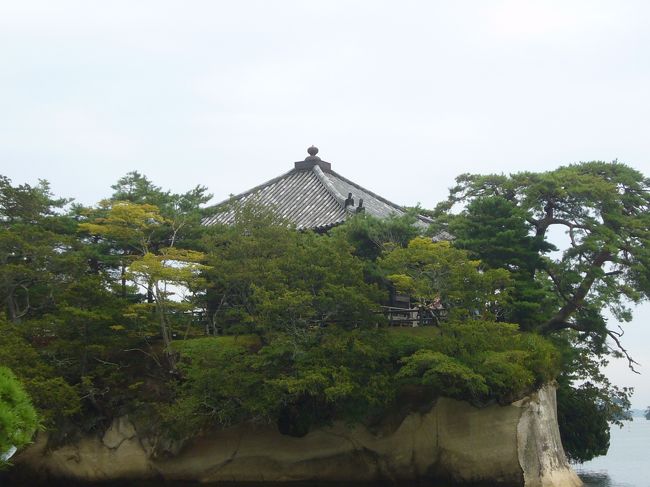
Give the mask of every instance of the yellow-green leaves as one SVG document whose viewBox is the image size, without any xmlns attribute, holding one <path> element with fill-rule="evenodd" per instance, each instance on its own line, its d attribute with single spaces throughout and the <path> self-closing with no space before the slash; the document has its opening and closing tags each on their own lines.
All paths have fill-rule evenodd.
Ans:
<svg viewBox="0 0 650 487">
<path fill-rule="evenodd" d="M 123 295 L 125 292 L 127 281 L 136 284 L 147 297 L 147 303 L 136 303 L 126 310 L 124 317 L 134 319 L 144 319 L 154 310 L 171 369 L 175 369 L 175 360 L 171 345 L 173 335 L 171 315 L 174 311 L 188 311 L 191 307 L 183 296 L 179 297 L 179 291 L 190 292 L 206 286 L 201 273 L 209 268 L 202 263 L 205 259 L 205 254 L 197 251 L 175 247 L 177 235 L 183 224 L 166 220 L 161 214 L 158 207 L 148 204 L 140 204 L 127 201 L 105 201 L 100 204 L 99 215 L 91 222 L 81 223 L 80 229 L 91 234 L 113 240 L 116 244 L 116 251 L 120 257 Z"/>
<path fill-rule="evenodd" d="M 470 259 L 466 252 L 455 248 L 448 242 L 432 242 L 429 238 L 417 237 L 410 242 L 406 248 L 396 248 L 381 259 L 380 264 L 397 290 L 411 296 L 425 306 L 441 306 L 456 317 L 468 316 L 495 317 L 499 306 L 506 298 L 510 284 L 509 273 L 504 269 L 483 270 L 479 261 Z"/>
<path fill-rule="evenodd" d="M 135 281 L 143 281 L 146 283 L 154 283 L 162 281 L 170 283 L 188 286 L 198 284 L 201 278 L 199 273 L 208 267 L 200 263 L 205 257 L 203 253 L 196 251 L 172 248 L 165 248 L 156 254 L 148 252 L 136 260 L 131 263 L 128 269 L 127 277 Z"/>
<path fill-rule="evenodd" d="M 554 378 L 559 371 L 559 354 L 549 341 L 537 335 L 518 331 L 516 324 L 502 323 L 480 320 L 441 324 L 436 335 L 399 336 L 398 332 L 391 334 L 391 341 L 397 349 L 408 354 L 401 359 L 403 365 L 396 377 L 433 389 L 438 395 L 473 401 L 480 404 L 494 399 L 506 403 L 521 398 L 527 393 Z"/>
<path fill-rule="evenodd" d="M 99 210 L 105 216 L 97 216 L 92 221 L 79 224 L 79 230 L 93 235 L 97 235 L 116 240 L 125 244 L 135 247 L 139 252 L 144 253 L 149 249 L 151 233 L 166 221 L 160 213 L 159 209 L 155 206 L 147 204 L 138 204 L 127 201 L 111 201 L 105 200 L 100 203 Z"/>
</svg>

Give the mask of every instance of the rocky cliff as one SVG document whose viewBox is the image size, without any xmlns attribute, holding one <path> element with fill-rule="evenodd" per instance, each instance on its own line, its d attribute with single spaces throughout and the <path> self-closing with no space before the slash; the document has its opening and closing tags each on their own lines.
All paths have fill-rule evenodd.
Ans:
<svg viewBox="0 0 650 487">
<path fill-rule="evenodd" d="M 126 478 L 162 478 L 168 480 L 193 480 L 203 482 L 228 481 L 292 481 L 299 480 L 346 481 L 407 480 L 430 478 L 448 479 L 454 482 L 535 487 L 569 487 L 583 485 L 567 463 L 560 441 L 556 417 L 555 389 L 547 386 L 530 396 L 507 406 L 495 405 L 479 409 L 462 402 L 441 397 L 427 412 L 411 413 L 389 430 L 373 431 L 361 426 L 351 429 L 342 424 L 315 430 L 301 438 L 283 436 L 275 428 L 243 424 L 196 439 L 170 458 L 153 458 L 151 440 L 140 437 L 128 418 L 117 418 L 102 437 L 87 437 L 73 444 L 48 451 L 44 435 L 16 459 L 16 470 L 45 478 L 71 478 L 90 481 Z"/>
</svg>

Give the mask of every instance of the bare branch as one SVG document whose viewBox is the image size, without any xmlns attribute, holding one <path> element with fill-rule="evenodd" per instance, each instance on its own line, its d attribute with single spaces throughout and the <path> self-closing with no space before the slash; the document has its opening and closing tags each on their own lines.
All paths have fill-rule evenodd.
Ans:
<svg viewBox="0 0 650 487">
<path fill-rule="evenodd" d="M 612 333 L 618 336 L 619 338 L 623 336 L 624 335 L 624 331 L 619 325 L 618 327 L 620 331 L 618 331 L 610 330 L 610 333 Z"/>
<path fill-rule="evenodd" d="M 616 344 L 618 349 L 626 358 L 628 362 L 628 366 L 633 373 L 640 374 L 640 372 L 635 369 L 634 365 L 641 366 L 638 362 L 631 358 L 628 352 L 622 345 L 619 339 L 623 334 L 621 329 L 621 333 L 615 332 L 608 329 L 607 334 Z"/>
<path fill-rule="evenodd" d="M 152 359 L 158 366 L 162 368 L 163 366 L 155 354 L 152 354 L 145 351 L 139 348 L 133 348 L 131 349 L 126 349 L 122 351 L 126 352 L 133 351 L 138 351 L 142 353 Z"/>
<path fill-rule="evenodd" d="M 95 360 L 100 363 L 106 365 L 117 366 L 115 367 L 121 368 L 125 366 L 123 365 L 103 360 L 95 357 Z"/>
<path fill-rule="evenodd" d="M 568 302 L 570 301 L 570 297 L 565 294 L 560 285 L 560 282 L 556 275 L 546 266 L 545 269 L 546 273 L 548 274 L 556 288 L 556 289 L 560 294 L 565 301 Z"/>
</svg>

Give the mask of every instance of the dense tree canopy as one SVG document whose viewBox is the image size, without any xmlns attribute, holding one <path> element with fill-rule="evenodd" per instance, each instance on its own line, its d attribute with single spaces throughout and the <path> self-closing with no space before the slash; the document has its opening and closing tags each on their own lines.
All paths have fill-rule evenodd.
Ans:
<svg viewBox="0 0 650 487">
<path fill-rule="evenodd" d="M 514 266 L 517 271 L 526 270 L 551 284 L 557 299 L 554 311 L 535 327 L 544 334 L 569 328 L 586 335 L 599 347 L 609 338 L 619 345 L 620 350 L 625 353 L 619 342 L 620 332 L 607 327 L 603 312 L 608 309 L 619 321 L 630 321 L 629 303 L 636 303 L 649 298 L 650 292 L 650 180 L 634 169 L 619 163 L 590 162 L 568 166 L 544 173 L 519 173 L 511 175 L 464 175 L 457 178 L 458 185 L 452 189 L 449 200 L 438 208 L 439 213 L 459 202 L 470 203 L 461 218 L 469 221 L 454 226 L 462 232 L 466 245 L 473 246 L 477 254 L 493 266 Z M 488 228 L 492 228 L 489 245 L 481 248 L 481 238 L 486 230 L 471 223 L 485 211 L 485 205 L 493 205 L 488 214 L 499 215 L 507 221 L 484 220 Z M 560 245 L 557 233 L 553 234 L 555 227 L 566 233 L 566 245 Z M 557 246 L 559 250 L 557 257 L 546 255 Z M 499 224 L 513 237 L 498 231 Z M 498 239 L 506 239 L 506 245 L 499 245 Z"/>
<path fill-rule="evenodd" d="M 47 183 L 41 180 L 35 187 L 27 185 L 12 186 L 10 180 L 5 177 L 0 177 L 0 297 L 9 320 L 16 322 L 33 313 L 43 313 L 54 304 L 59 289 L 73 279 L 68 270 L 77 266 L 78 254 L 69 251 L 75 247 L 74 226 L 68 217 L 59 215 L 58 211 L 66 204 L 66 200 L 53 198 Z"/>
<path fill-rule="evenodd" d="M 522 328 L 553 337 L 565 353 L 559 405 L 561 426 L 567 443 L 578 427 L 571 418 L 580 412 L 568 411 L 576 406 L 584 407 L 585 424 L 591 424 L 597 431 L 593 435 L 584 431 L 576 434 L 577 441 L 593 440 L 593 444 L 573 455 L 574 459 L 586 460 L 607 450 L 609 437 L 607 420 L 617 420 L 629 404 L 630 390 L 613 386 L 601 372 L 608 356 L 625 357 L 633 370 L 636 363 L 624 347 L 622 328 L 608 325 L 608 312 L 620 323 L 631 320 L 631 305 L 647 300 L 650 294 L 650 180 L 636 170 L 619 163 L 590 162 L 566 166 L 544 173 L 525 172 L 508 175 L 460 175 L 447 201 L 438 206 L 436 213 L 449 227 L 457 238 L 456 245 L 467 250 L 491 268 L 509 268 L 515 284 L 510 303 L 504 308 L 504 318 L 518 323 Z M 456 204 L 464 204 L 459 214 L 451 211 Z M 586 387 L 575 386 L 586 380 Z"/>
<path fill-rule="evenodd" d="M 180 195 L 165 191 L 135 171 L 117 181 L 111 197 L 87 208 L 53 197 L 47 184 L 13 186 L 7 178 L 0 178 L 0 296 L 4 312 L 0 318 L 0 363 L 11 368 L 26 388 L 53 443 L 65 441 L 81 431 L 103 431 L 115 415 L 128 413 L 144 431 L 181 440 L 198 432 L 242 421 L 274 422 L 283 433 L 301 437 L 311 428 L 338 419 L 371 423 L 397 406 L 400 396 L 423 403 L 443 395 L 482 405 L 515 401 L 547 381 L 557 380 L 562 435 L 571 459 L 584 460 L 608 450 L 608 421 L 620 419 L 631 391 L 611 384 L 601 371 L 610 354 L 627 356 L 620 332 L 606 321 L 608 309 L 618 321 L 630 320 L 630 305 L 648 298 L 650 291 L 649 217 L 650 184 L 641 174 L 622 164 L 594 162 L 563 167 L 546 173 L 460 177 L 448 200 L 436 209 L 435 235 L 443 227 L 454 237 L 450 242 L 424 236 L 413 215 L 379 220 L 361 214 L 327 233 L 299 232 L 264 209 L 253 205 L 238 209 L 235 225 L 205 227 L 199 223 L 209 196 L 201 185 Z M 388 327 L 383 307 L 399 292 L 407 294 L 418 313 L 429 313 L 431 326 L 416 328 Z"/>
<path fill-rule="evenodd" d="M 175 358 L 171 348 L 173 330 L 170 321 L 170 312 L 182 310 L 190 311 L 194 302 L 183 299 L 170 299 L 174 293 L 171 287 L 189 291 L 196 291 L 203 283 L 200 273 L 208 268 L 201 263 L 205 258 L 204 254 L 195 250 L 178 248 L 175 243 L 183 224 L 163 218 L 157 206 L 134 203 L 127 201 L 104 202 L 105 215 L 79 225 L 79 230 L 94 236 L 110 239 L 124 251 L 123 255 L 121 278 L 123 291 L 128 281 L 147 293 L 148 306 L 144 304 L 131 306 L 134 313 L 141 309 L 154 308 L 168 360 L 172 369 L 175 369 Z M 161 247 L 158 238 L 164 241 L 168 246 Z"/>
<path fill-rule="evenodd" d="M 405 248 L 396 248 L 387 253 L 380 263 L 381 267 L 398 290 L 414 298 L 421 307 L 433 310 L 437 308 L 445 310 L 448 316 L 458 319 L 477 317 L 485 319 L 496 319 L 508 294 L 510 286 L 509 273 L 504 269 L 481 269 L 480 261 L 470 259 L 466 252 L 455 248 L 448 242 L 432 242 L 429 238 L 417 237 L 409 242 Z"/>
</svg>

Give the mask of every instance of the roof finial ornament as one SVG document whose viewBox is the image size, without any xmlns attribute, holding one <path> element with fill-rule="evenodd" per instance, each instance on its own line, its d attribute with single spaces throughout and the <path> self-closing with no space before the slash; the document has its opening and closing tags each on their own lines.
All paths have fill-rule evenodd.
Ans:
<svg viewBox="0 0 650 487">
<path fill-rule="evenodd" d="M 321 159 L 316 155 L 319 151 L 319 149 L 313 145 L 307 149 L 307 151 L 309 155 L 305 160 L 306 161 L 320 161 Z"/>
<path fill-rule="evenodd" d="M 294 168 L 300 170 L 308 169 L 312 169 L 317 166 L 324 171 L 331 171 L 331 163 L 324 161 L 317 155 L 319 150 L 316 146 L 312 145 L 307 149 L 308 155 L 304 160 L 295 162 L 294 164 Z"/>
</svg>

